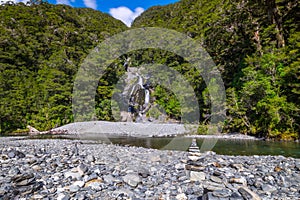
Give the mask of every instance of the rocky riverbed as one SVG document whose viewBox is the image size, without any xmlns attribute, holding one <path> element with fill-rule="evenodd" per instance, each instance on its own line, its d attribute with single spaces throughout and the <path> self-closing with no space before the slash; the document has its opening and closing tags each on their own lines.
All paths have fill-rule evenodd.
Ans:
<svg viewBox="0 0 300 200">
<path fill-rule="evenodd" d="M 188 152 L 172 151 L 163 151 L 151 149 L 95 143 L 95 142 L 71 140 L 31 140 L 4 138 L 0 138 L 0 199 L 58 199 L 62 200 L 75 199 L 139 199 L 143 200 L 166 199 L 174 200 L 195 199 L 223 200 L 238 199 L 300 199 L 300 160 L 281 156 L 231 156 L 217 155 L 213 152 L 199 153 L 199 149 L 192 145 Z"/>
</svg>

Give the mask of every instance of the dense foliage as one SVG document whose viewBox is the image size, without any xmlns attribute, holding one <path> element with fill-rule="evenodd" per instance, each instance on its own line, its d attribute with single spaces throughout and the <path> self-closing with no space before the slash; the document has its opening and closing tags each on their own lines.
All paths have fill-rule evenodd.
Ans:
<svg viewBox="0 0 300 200">
<path fill-rule="evenodd" d="M 185 33 L 191 37 L 197 39 L 202 46 L 208 51 L 220 70 L 225 84 L 227 96 L 227 117 L 224 130 L 228 132 L 234 132 L 287 139 L 299 137 L 300 129 L 300 98 L 300 90 L 299 86 L 300 80 L 300 54 L 299 5 L 298 1 L 278 0 L 235 1 L 223 0 L 182 0 L 181 2 L 162 7 L 158 6 L 150 8 L 134 21 L 133 27 L 142 27 L 153 26 L 173 29 Z M 197 83 L 194 90 L 198 92 L 199 101 L 206 99 L 207 91 Z M 208 116 L 208 109 L 201 109 L 202 116 Z M 193 76 L 188 78 L 193 81 Z M 202 122 L 207 120 L 203 117 Z"/>
<path fill-rule="evenodd" d="M 54 5 L 46 3 L 41 3 L 35 4 L 34 2 L 29 6 L 22 3 L 15 4 L 11 3 L 0 6 L 0 132 L 2 133 L 14 131 L 19 128 L 23 129 L 28 125 L 34 126 L 40 130 L 45 130 L 71 122 L 72 122 L 72 96 L 73 80 L 79 66 L 82 61 L 93 47 L 106 38 L 116 33 L 124 31 L 127 27 L 121 22 L 106 14 L 88 8 L 77 9 L 64 5 Z"/>
<path fill-rule="evenodd" d="M 164 6 L 157 6 L 150 8 L 134 21 L 133 28 L 144 27 L 162 27 L 177 30 L 197 40 L 210 54 L 222 75 L 226 89 L 227 97 L 226 121 L 223 131 L 228 132 L 240 132 L 246 134 L 287 139 L 299 138 L 300 128 L 300 56 L 299 3 L 295 0 L 245 0 L 241 1 L 217 0 L 182 0 L 177 3 Z M 63 5 L 56 5 L 40 2 L 28 6 L 21 3 L 0 6 L 0 133 L 7 133 L 31 125 L 41 130 L 45 130 L 73 121 L 72 110 L 72 90 L 74 78 L 79 66 L 92 48 L 109 36 L 128 29 L 124 24 L 103 13 L 90 9 L 76 9 Z M 110 100 L 114 86 L 120 76 L 126 72 L 122 67 L 125 59 L 130 57 L 130 67 L 136 67 L 149 63 L 161 63 L 181 73 L 194 89 L 197 97 L 201 114 L 200 121 L 204 126 L 211 118 L 209 96 L 204 82 L 199 73 L 182 58 L 169 52 L 155 49 L 145 49 L 139 51 L 131 52 L 117 60 L 108 68 L 104 76 L 100 79 L 96 97 L 96 118 L 104 120 L 113 120 Z M 170 88 L 153 84 L 156 102 L 170 118 L 180 120 L 180 103 Z"/>
</svg>

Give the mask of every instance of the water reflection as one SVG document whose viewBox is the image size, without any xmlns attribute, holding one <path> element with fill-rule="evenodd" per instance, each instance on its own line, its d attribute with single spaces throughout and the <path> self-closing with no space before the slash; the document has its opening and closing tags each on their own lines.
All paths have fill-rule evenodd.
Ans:
<svg viewBox="0 0 300 200">
<path fill-rule="evenodd" d="M 230 155 L 281 155 L 295 157 L 300 158 L 300 144 L 292 142 L 280 142 L 266 141 L 244 140 L 225 140 L 219 139 L 218 141 L 212 150 L 219 154 Z M 175 150 L 186 151 L 191 143 L 191 138 L 180 137 L 174 138 L 146 138 L 124 137 L 113 137 L 109 138 L 110 143 L 116 144 L 142 147 L 158 149 L 169 150 Z M 204 139 L 197 139 L 197 143 L 200 148 L 202 144 Z M 97 138 L 97 140 L 101 140 L 101 138 Z"/>
<path fill-rule="evenodd" d="M 212 150 L 219 154 L 230 155 L 278 155 L 289 156 L 293 157 L 300 158 L 300 143 L 290 142 L 275 142 L 271 141 L 251 140 L 241 140 L 219 139 L 216 144 Z M 192 138 L 180 137 L 172 138 L 168 137 L 162 138 L 148 138 L 126 137 L 114 136 L 107 138 L 106 136 L 100 137 L 97 135 L 91 135 L 85 139 L 88 140 L 92 140 L 106 143 L 110 143 L 122 145 L 133 146 L 166 150 L 175 150 L 186 151 L 191 143 Z M 41 138 L 41 136 L 37 137 L 37 139 L 45 139 L 54 138 L 59 139 L 70 138 L 70 135 L 64 137 L 62 136 L 56 136 L 50 135 L 50 136 Z M 204 140 L 205 139 L 197 139 L 197 143 L 200 149 Z M 79 139 L 83 140 L 83 137 L 78 138 L 73 136 L 71 138 L 75 139 Z"/>
</svg>

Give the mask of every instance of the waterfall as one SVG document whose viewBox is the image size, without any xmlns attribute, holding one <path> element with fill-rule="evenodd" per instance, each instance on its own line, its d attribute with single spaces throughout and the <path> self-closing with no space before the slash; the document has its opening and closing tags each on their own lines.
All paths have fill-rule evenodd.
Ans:
<svg viewBox="0 0 300 200">
<path fill-rule="evenodd" d="M 143 89 L 143 80 L 141 76 L 139 74 L 138 76 L 138 83 Z"/>
<path fill-rule="evenodd" d="M 147 106 L 148 104 L 150 99 L 150 95 L 149 90 L 145 90 L 145 100 L 144 102 Z"/>
</svg>

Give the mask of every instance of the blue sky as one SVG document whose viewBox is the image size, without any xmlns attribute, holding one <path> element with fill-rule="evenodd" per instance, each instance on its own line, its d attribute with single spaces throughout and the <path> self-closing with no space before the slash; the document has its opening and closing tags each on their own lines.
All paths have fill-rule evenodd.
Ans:
<svg viewBox="0 0 300 200">
<path fill-rule="evenodd" d="M 139 15 L 145 10 L 152 6 L 159 5 L 164 5 L 172 3 L 179 1 L 180 0 L 48 0 L 49 3 L 56 4 L 66 4 L 75 7 L 87 7 L 102 11 L 103 12 L 108 13 L 114 17 L 121 20 L 128 26 L 130 26 L 131 22 Z M 25 2 L 29 0 L 13 0 L 11 1 L 18 2 Z M 10 0 L 0 0 L 1 1 L 5 2 Z"/>
</svg>

